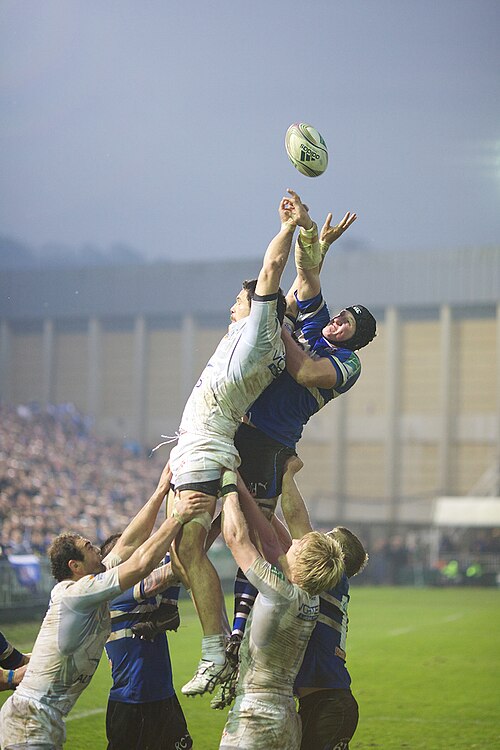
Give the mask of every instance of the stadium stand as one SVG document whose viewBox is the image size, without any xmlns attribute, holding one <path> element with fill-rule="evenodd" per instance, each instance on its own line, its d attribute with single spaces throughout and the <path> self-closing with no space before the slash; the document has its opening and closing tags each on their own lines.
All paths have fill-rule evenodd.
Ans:
<svg viewBox="0 0 500 750">
<path fill-rule="evenodd" d="M 115 531 L 123 528 L 137 511 L 156 481 L 161 467 L 161 457 L 148 458 L 136 444 L 124 445 L 116 440 L 107 440 L 94 436 L 87 421 L 71 404 L 51 406 L 43 410 L 34 404 L 15 407 L 0 406 L 1 427 L 0 432 L 0 545 L 4 555 L 35 553 L 43 554 L 52 538 L 66 528 L 99 542 Z"/>
</svg>

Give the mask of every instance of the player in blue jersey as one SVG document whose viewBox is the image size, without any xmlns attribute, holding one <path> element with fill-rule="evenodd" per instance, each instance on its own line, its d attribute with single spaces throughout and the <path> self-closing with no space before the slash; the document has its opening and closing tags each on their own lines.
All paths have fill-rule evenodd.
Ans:
<svg viewBox="0 0 500 750">
<path fill-rule="evenodd" d="M 320 595 L 320 614 L 306 649 L 303 662 L 295 681 L 295 692 L 299 699 L 299 713 L 302 723 L 302 737 L 301 750 L 316 748 L 320 750 L 347 750 L 358 723 L 358 705 L 350 689 L 351 679 L 346 666 L 346 640 L 348 625 L 349 579 L 365 568 L 368 557 L 361 541 L 349 530 L 344 527 L 338 527 L 327 533 L 339 542 L 344 556 L 345 573 L 337 585 Z M 303 466 L 299 458 L 290 459 L 283 477 L 282 509 L 289 520 L 289 528 L 292 538 L 299 538 L 312 529 L 304 503 L 293 476 Z"/>
<path fill-rule="evenodd" d="M 361 305 L 352 305 L 331 318 L 321 293 L 320 272 L 327 249 L 356 221 L 356 214 L 348 212 L 337 225 L 331 226 L 332 214 L 328 215 L 318 240 L 316 225 L 312 221 L 301 228 L 295 252 L 297 276 L 287 296 L 287 315 L 292 319 L 293 338 L 285 334 L 287 370 L 262 393 L 252 406 L 235 436 L 235 445 L 241 457 L 240 473 L 259 506 L 268 517 L 273 514 L 280 494 L 283 471 L 287 460 L 296 453 L 296 447 L 305 425 L 311 417 L 333 399 L 347 392 L 359 380 L 361 364 L 356 351 L 370 343 L 376 334 L 376 321 L 369 311 Z M 235 612 L 229 651 L 235 653 L 256 594 L 239 570 L 235 583 Z M 213 702 L 215 707 L 220 707 L 220 696 Z"/>
<path fill-rule="evenodd" d="M 29 655 L 22 653 L 13 647 L 7 640 L 2 632 L 0 632 L 0 691 L 7 690 L 13 690 L 18 686 L 24 675 L 29 659 Z"/>
<path fill-rule="evenodd" d="M 245 422 L 239 428 L 234 442 L 241 456 L 240 473 L 260 506 L 269 515 L 274 511 L 280 491 L 283 468 L 288 458 L 294 454 L 305 425 L 313 415 L 333 399 L 347 392 L 357 381 L 361 372 L 361 364 L 356 351 L 368 344 L 376 334 L 376 321 L 365 307 L 357 304 L 347 308 L 331 318 L 326 304 L 321 294 L 320 273 L 324 257 L 330 245 L 350 227 L 357 217 L 348 212 L 337 226 L 330 226 L 332 215 L 328 216 L 318 241 L 316 225 L 310 220 L 309 234 L 301 227 L 295 254 L 298 275 L 287 296 L 287 318 L 294 337 L 286 336 L 287 370 L 265 390 L 248 411 Z"/>
<path fill-rule="evenodd" d="M 111 664 L 113 681 L 108 702 L 106 720 L 107 750 L 175 750 L 192 748 L 192 742 L 183 712 L 174 690 L 169 649 L 166 634 L 156 629 L 156 634 L 149 639 L 136 636 L 137 628 L 143 626 L 145 615 L 149 618 L 160 611 L 162 606 L 168 606 L 177 601 L 179 590 L 177 586 L 166 588 L 172 578 L 170 564 L 164 564 L 135 586 L 123 592 L 110 602 L 111 633 L 105 646 L 106 652 Z M 121 535 L 115 534 L 103 543 L 101 550 L 103 557 L 109 554 Z M 169 629 L 178 625 L 178 621 L 170 624 Z"/>
</svg>

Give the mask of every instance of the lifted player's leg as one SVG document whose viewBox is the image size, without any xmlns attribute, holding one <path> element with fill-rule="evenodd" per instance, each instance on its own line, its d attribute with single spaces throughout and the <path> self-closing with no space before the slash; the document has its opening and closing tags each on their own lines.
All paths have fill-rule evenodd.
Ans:
<svg viewBox="0 0 500 750">
<path fill-rule="evenodd" d="M 213 501 L 211 512 L 197 518 L 183 527 L 181 534 L 175 545 L 175 552 L 187 577 L 191 595 L 201 623 L 203 634 L 201 659 L 193 679 L 182 687 L 183 694 L 190 695 L 202 694 L 207 691 L 212 692 L 218 682 L 225 678 L 231 670 L 225 652 L 227 633 L 224 599 L 219 577 L 205 550 L 206 537 L 215 508 L 216 497 L 212 496 Z M 180 487 L 181 497 L 185 493 L 200 494 L 200 490 Z"/>
</svg>

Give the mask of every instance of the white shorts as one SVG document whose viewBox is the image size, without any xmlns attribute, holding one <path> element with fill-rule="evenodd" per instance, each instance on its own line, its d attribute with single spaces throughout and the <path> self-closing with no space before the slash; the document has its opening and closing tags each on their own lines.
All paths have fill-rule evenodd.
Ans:
<svg viewBox="0 0 500 750">
<path fill-rule="evenodd" d="M 223 732 L 219 750 L 234 750 L 238 749 L 251 750 L 299 750 L 301 742 L 301 722 L 296 710 L 294 698 L 266 693 L 253 693 L 238 696 L 229 714 Z"/>
<path fill-rule="evenodd" d="M 186 432 L 180 434 L 177 445 L 172 449 L 170 456 L 170 466 L 173 473 L 173 483 L 176 487 L 187 483 L 212 481 L 220 477 L 224 468 L 236 471 L 240 463 L 240 458 L 232 439 L 223 440 L 212 436 L 203 436 Z"/>
<path fill-rule="evenodd" d="M 13 694 L 8 699 L 0 711 L 0 747 L 4 750 L 15 750 L 19 748 L 30 750 L 62 750 L 66 735 L 62 714 L 58 711 L 36 700 Z"/>
</svg>

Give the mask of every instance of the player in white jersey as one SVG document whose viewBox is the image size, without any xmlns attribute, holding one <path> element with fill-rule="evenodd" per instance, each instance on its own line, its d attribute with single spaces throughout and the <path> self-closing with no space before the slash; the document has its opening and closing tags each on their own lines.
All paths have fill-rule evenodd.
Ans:
<svg viewBox="0 0 500 750">
<path fill-rule="evenodd" d="M 251 301 L 245 292 L 240 292 L 231 311 L 231 324 L 188 399 L 182 418 L 178 443 L 171 453 L 170 460 L 177 497 L 208 496 L 211 501 L 209 511 L 186 526 L 174 547 L 172 559 L 190 590 L 201 622 L 203 633 L 201 660 L 194 678 L 181 689 L 184 694 L 193 695 L 213 690 L 218 681 L 224 678 L 230 669 L 225 652 L 227 625 L 220 580 L 205 551 L 205 542 L 215 508 L 223 469 L 235 470 L 239 464 L 239 456 L 234 444 L 234 434 L 246 411 L 260 394 L 285 368 L 284 346 L 280 337 L 285 303 L 282 295 L 282 315 L 277 312 L 280 279 L 288 258 L 295 226 L 311 223 L 307 210 L 293 191 L 289 195 L 281 200 L 279 210 L 281 229 L 268 246 Z"/>
<path fill-rule="evenodd" d="M 259 592 L 250 616 L 240 651 L 240 667 L 236 701 L 230 713 L 221 739 L 220 750 L 243 748 L 247 750 L 299 750 L 301 737 L 300 720 L 296 712 L 293 696 L 293 685 L 319 612 L 319 593 L 337 584 L 344 572 L 342 551 L 337 541 L 319 532 L 312 532 L 293 542 L 285 555 L 271 526 L 249 496 L 241 493 L 244 515 L 237 494 L 230 485 L 223 506 L 223 534 L 235 560 Z M 265 560 L 251 541 L 245 515 L 255 528 L 270 562 Z"/>
<path fill-rule="evenodd" d="M 327 750 L 347 750 L 358 724 L 358 704 L 351 691 L 351 680 L 346 664 L 346 640 L 348 628 L 349 579 L 363 570 L 369 559 L 362 543 L 354 533 L 345 527 L 337 527 L 326 533 L 338 541 L 343 551 L 345 572 L 337 586 L 320 595 L 320 612 L 295 683 L 295 692 L 299 699 L 299 713 L 302 723 L 302 733 L 301 750 L 320 748 Z M 295 475 L 302 467 L 302 462 L 297 456 L 288 461 L 283 479 L 282 508 L 288 521 L 291 537 L 300 538 L 312 529 L 303 499 L 295 481 Z"/>
<path fill-rule="evenodd" d="M 173 539 L 184 523 L 206 508 L 207 502 L 201 498 L 182 498 L 173 516 L 166 520 L 154 534 L 150 536 L 158 511 L 170 487 L 171 471 L 166 467 L 152 496 L 128 526 L 113 550 L 103 561 L 99 549 L 88 540 L 76 534 L 60 534 L 49 549 L 53 575 L 59 581 L 52 591 L 48 610 L 33 648 L 32 655 L 22 683 L 4 705 L 0 713 L 0 746 L 2 750 L 61 750 L 65 739 L 64 717 L 69 713 L 81 693 L 88 685 L 97 667 L 111 628 L 108 601 L 137 583 L 150 573 L 165 555 Z"/>
</svg>

